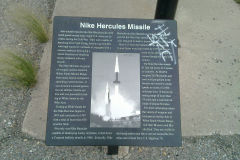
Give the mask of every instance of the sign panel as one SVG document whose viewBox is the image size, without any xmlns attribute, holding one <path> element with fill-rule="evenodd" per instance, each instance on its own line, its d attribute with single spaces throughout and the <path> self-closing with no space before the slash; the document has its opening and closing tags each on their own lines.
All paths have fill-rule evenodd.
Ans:
<svg viewBox="0 0 240 160">
<path fill-rule="evenodd" d="M 178 62 L 177 41 L 177 31 L 176 21 L 164 20 L 127 19 L 72 17 L 55 17 L 54 22 L 49 99 L 46 141 L 46 145 L 98 145 L 141 146 L 181 146 L 181 132 L 179 90 Z"/>
</svg>

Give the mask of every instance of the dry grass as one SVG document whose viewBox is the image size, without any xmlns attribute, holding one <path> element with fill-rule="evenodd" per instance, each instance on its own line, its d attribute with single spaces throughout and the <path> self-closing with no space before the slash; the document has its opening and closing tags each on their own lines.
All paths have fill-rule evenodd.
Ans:
<svg viewBox="0 0 240 160">
<path fill-rule="evenodd" d="M 1 50 L 0 53 L 0 73 L 1 79 L 4 83 L 5 87 L 18 87 L 16 88 L 23 87 L 30 88 L 34 86 L 36 84 L 37 80 L 37 70 L 35 66 L 28 60 L 22 56 L 20 56 L 13 51 L 9 50 Z"/>
<path fill-rule="evenodd" d="M 42 13 L 35 13 L 29 9 L 25 7 L 19 5 L 15 5 L 15 6 L 10 7 L 9 12 L 9 17 L 16 25 L 26 29 L 32 33 L 37 40 L 39 40 L 39 42 L 44 43 L 48 41 L 49 40 L 48 31 L 48 23 L 47 18 L 42 15 L 40 14 Z"/>
</svg>

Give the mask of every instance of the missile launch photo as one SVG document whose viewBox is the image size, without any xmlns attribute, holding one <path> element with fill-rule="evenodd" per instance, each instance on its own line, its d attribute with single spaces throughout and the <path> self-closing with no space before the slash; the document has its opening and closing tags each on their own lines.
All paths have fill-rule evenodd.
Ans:
<svg viewBox="0 0 240 160">
<path fill-rule="evenodd" d="M 103 53 L 97 52 L 92 54 L 92 78 L 91 101 L 90 127 L 118 128 L 139 128 L 141 125 L 140 118 L 141 120 L 140 91 L 140 55 L 136 53 Z"/>
</svg>

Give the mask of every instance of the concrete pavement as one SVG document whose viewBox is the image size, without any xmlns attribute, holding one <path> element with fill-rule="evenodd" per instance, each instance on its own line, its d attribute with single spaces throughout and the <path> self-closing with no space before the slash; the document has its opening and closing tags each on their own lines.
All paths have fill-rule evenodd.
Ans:
<svg viewBox="0 0 240 160">
<path fill-rule="evenodd" d="M 181 47 L 179 49 L 179 58 L 181 105 L 182 132 L 184 136 L 210 135 L 215 133 L 226 134 L 240 134 L 240 85 L 238 85 L 240 81 L 240 76 L 239 72 L 240 64 L 240 51 L 239 47 L 240 41 L 239 37 L 240 33 L 240 20 L 239 22 L 240 8 L 234 1 L 222 0 L 204 0 L 200 1 L 180 0 L 176 16 L 178 23 L 178 32 Z M 120 1 L 114 0 L 94 0 L 90 1 L 84 0 L 71 0 L 67 1 L 61 0 L 57 0 L 53 16 L 79 16 L 100 17 L 133 18 L 154 18 L 156 0 L 124 0 Z M 47 43 L 41 62 L 39 74 L 39 81 L 36 87 L 32 93 L 32 99 L 29 104 L 23 124 L 22 131 L 38 139 L 45 139 L 45 133 L 47 110 L 48 91 L 51 48 L 51 42 Z"/>
</svg>

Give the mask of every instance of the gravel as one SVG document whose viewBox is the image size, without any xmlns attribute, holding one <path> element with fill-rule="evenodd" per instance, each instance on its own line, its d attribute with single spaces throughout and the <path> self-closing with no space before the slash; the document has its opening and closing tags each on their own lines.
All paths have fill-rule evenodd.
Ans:
<svg viewBox="0 0 240 160">
<path fill-rule="evenodd" d="M 240 135 L 227 136 L 213 135 L 214 136 L 200 137 L 193 137 L 183 138 L 183 146 L 178 148 L 162 147 L 130 147 L 130 151 L 128 155 L 121 159 L 132 160 L 160 160 L 158 159 L 166 160 L 170 159 L 177 160 L 239 160 L 240 158 Z M 15 159 L 20 160 L 24 159 L 25 160 L 42 160 L 42 159 L 46 160 L 59 159 L 63 160 L 67 159 L 78 160 L 91 160 L 95 159 L 99 160 L 104 159 L 116 159 L 118 158 L 104 155 L 101 147 L 80 147 L 82 146 L 74 147 L 47 147 L 44 142 L 40 141 L 19 133 L 8 138 L 4 140 L 0 146 L 0 159 L 3 160 Z"/>
<path fill-rule="evenodd" d="M 31 90 L 21 89 L 8 89 L 4 87 L 0 89 L 0 160 L 43 160 L 62 159 L 60 160 L 69 159 L 83 160 L 104 159 L 117 159 L 116 157 L 106 156 L 103 151 L 102 147 L 47 147 L 44 142 L 33 138 L 21 132 L 21 128 L 27 106 L 30 100 Z M 165 160 L 165 159 L 188 160 L 240 160 L 240 135 L 223 136 L 216 134 L 211 136 L 197 137 L 183 137 L 183 146 L 178 148 L 160 147 L 131 147 L 128 155 L 122 159 L 150 160 L 159 159 Z M 41 10 L 46 16 L 51 17 L 55 2 L 55 0 L 0 0 L 0 47 L 4 48 L 8 47 L 13 48 L 17 48 L 25 52 L 39 65 L 44 45 L 40 44 L 34 40 L 28 32 L 16 28 L 10 23 L 6 17 L 6 11 L 9 6 L 14 3 L 20 3 L 35 9 Z"/>
</svg>

